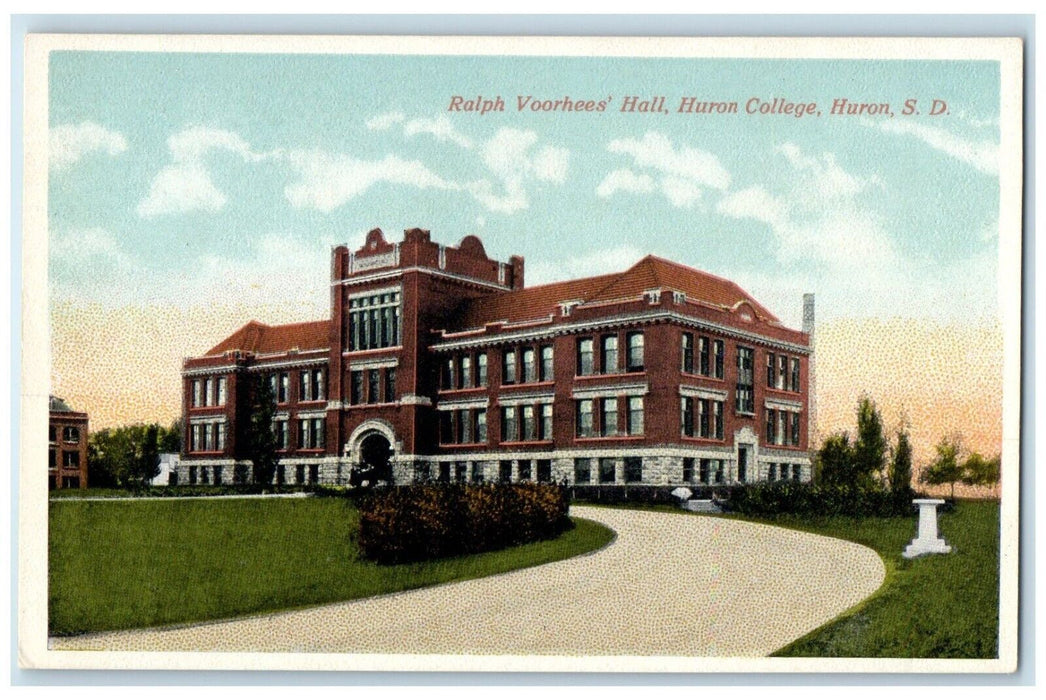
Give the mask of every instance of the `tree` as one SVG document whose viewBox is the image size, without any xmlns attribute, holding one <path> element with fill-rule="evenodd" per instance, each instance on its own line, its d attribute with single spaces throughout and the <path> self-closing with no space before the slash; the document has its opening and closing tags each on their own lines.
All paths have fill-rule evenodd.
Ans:
<svg viewBox="0 0 1046 700">
<path fill-rule="evenodd" d="M 854 471 L 854 451 L 849 440 L 849 435 L 845 432 L 830 435 L 824 442 L 816 458 L 818 469 L 818 478 L 822 484 L 834 486 L 841 486 L 850 488 L 855 486 Z"/>
<path fill-rule="evenodd" d="M 964 462 L 962 458 L 962 442 L 960 436 L 949 436 L 943 438 L 936 446 L 937 458 L 924 469 L 921 478 L 921 482 L 933 485 L 951 484 L 951 496 L 954 500 L 954 484 L 962 478 L 964 471 Z"/>
<path fill-rule="evenodd" d="M 911 492 L 912 464 L 912 451 L 908 433 L 904 429 L 898 430 L 897 445 L 890 466 L 889 479 L 891 492 L 899 496 L 908 496 Z"/>
<path fill-rule="evenodd" d="M 273 386 L 268 375 L 257 373 L 253 377 L 250 388 L 250 419 L 248 423 L 246 438 L 246 456 L 252 462 L 254 483 L 272 484 L 279 462 L 276 439 L 273 427 L 276 409 L 276 398 Z"/>
<path fill-rule="evenodd" d="M 971 486 L 991 486 L 998 483 L 1001 477 L 1001 455 L 988 459 L 976 452 L 972 452 L 966 460 L 963 466 L 963 473 L 961 479 L 964 484 Z"/>
<path fill-rule="evenodd" d="M 874 402 L 868 396 L 862 396 L 857 411 L 857 434 L 853 449 L 853 475 L 858 486 L 869 488 L 873 487 L 877 480 L 881 485 L 884 476 L 888 443 L 884 434 L 881 416 Z"/>
<path fill-rule="evenodd" d="M 159 436 L 160 426 L 156 424 L 152 424 L 142 427 L 140 440 L 134 452 L 134 458 L 132 464 L 132 470 L 129 476 L 132 486 L 146 487 L 150 485 L 153 478 L 159 474 Z"/>
<path fill-rule="evenodd" d="M 91 433 L 88 442 L 88 463 L 89 481 L 92 485 L 127 488 L 140 488 L 147 485 L 159 472 L 159 445 L 163 428 L 157 424 L 136 424 L 105 429 Z"/>
<path fill-rule="evenodd" d="M 182 439 L 183 435 L 181 418 L 176 418 L 167 429 L 160 428 L 159 435 L 159 450 L 163 453 L 180 453 L 182 449 Z"/>
</svg>

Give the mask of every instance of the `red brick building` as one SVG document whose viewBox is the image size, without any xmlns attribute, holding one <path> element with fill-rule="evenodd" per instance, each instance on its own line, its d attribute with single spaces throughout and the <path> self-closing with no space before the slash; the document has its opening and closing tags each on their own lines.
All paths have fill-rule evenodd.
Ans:
<svg viewBox="0 0 1046 700">
<path fill-rule="evenodd" d="M 50 396 L 49 401 L 49 459 L 48 466 L 49 486 L 54 489 L 67 488 L 86 488 L 88 484 L 87 446 L 89 417 L 87 413 L 73 411 L 61 398 Z"/>
<path fill-rule="evenodd" d="M 186 360 L 183 368 L 185 441 L 179 477 L 182 482 L 227 483 L 250 479 L 242 450 L 249 378 L 260 372 L 272 384 L 278 404 L 274 428 L 282 457 L 277 479 L 287 483 L 347 483 L 351 469 L 390 463 L 397 484 L 417 480 L 566 480 L 572 483 L 721 483 L 810 478 L 808 443 L 811 342 L 809 334 L 784 327 L 771 312 L 730 281 L 650 255 L 620 273 L 525 288 L 522 257 L 501 262 L 488 258 L 478 237 L 466 236 L 457 247 L 437 244 L 424 229 L 407 230 L 401 243 L 389 243 L 378 229 L 370 231 L 361 250 L 332 249 L 330 320 L 275 326 L 250 322 L 202 356 Z M 804 325 L 812 329 L 812 297 L 807 297 Z"/>
</svg>

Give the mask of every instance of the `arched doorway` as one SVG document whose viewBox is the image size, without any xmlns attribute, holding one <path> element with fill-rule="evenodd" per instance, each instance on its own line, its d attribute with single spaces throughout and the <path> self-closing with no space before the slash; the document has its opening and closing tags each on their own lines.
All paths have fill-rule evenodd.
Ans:
<svg viewBox="0 0 1046 700">
<path fill-rule="evenodd" d="M 360 444 L 360 460 L 363 468 L 384 471 L 388 469 L 392 452 L 392 448 L 387 438 L 379 432 L 372 432 L 364 437 Z"/>
<path fill-rule="evenodd" d="M 356 428 L 345 445 L 345 456 L 351 460 L 349 483 L 353 486 L 372 486 L 379 482 L 393 483 L 393 463 L 396 450 L 402 448 L 395 440 L 395 434 L 391 425 L 381 420 L 368 420 Z"/>
</svg>

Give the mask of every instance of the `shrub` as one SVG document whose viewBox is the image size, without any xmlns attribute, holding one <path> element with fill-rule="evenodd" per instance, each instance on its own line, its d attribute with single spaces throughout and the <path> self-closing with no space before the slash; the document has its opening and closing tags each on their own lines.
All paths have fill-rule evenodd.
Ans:
<svg viewBox="0 0 1046 700">
<path fill-rule="evenodd" d="M 370 492 L 359 501 L 360 519 L 358 543 L 364 557 L 386 564 L 413 562 L 493 550 L 554 537 L 573 526 L 568 516 L 568 501 L 565 487 L 552 484 L 527 483 L 509 484 L 493 483 L 480 485 L 436 484 L 402 486 Z"/>
<path fill-rule="evenodd" d="M 791 482 L 770 482 L 731 489 L 723 505 L 727 511 L 748 515 L 764 515 L 793 514 L 820 516 L 831 516 L 840 515 L 862 517 L 870 516 L 887 517 L 911 514 L 914 509 L 911 492 L 868 488 L 847 487 L 838 485 Z"/>
</svg>

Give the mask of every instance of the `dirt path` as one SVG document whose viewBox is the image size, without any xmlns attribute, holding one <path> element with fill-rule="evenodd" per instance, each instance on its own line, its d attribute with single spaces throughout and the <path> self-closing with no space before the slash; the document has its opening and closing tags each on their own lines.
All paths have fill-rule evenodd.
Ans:
<svg viewBox="0 0 1046 700">
<path fill-rule="evenodd" d="M 884 580 L 884 565 L 874 551 L 853 543 L 790 530 L 716 518 L 652 512 L 574 507 L 571 513 L 607 524 L 619 534 L 611 545 L 593 554 L 507 574 L 386 596 L 295 611 L 177 628 L 128 631 L 51 640 L 51 649 L 93 649 L 139 651 L 227 651 L 519 655 L 528 654 L 591 655 L 764 656 L 821 625 L 874 592 Z"/>
</svg>

